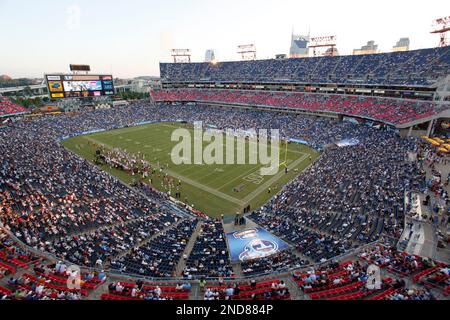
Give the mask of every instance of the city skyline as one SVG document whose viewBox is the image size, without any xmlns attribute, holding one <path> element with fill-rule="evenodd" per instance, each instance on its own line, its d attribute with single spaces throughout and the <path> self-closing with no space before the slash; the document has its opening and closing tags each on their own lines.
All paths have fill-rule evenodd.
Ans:
<svg viewBox="0 0 450 320">
<path fill-rule="evenodd" d="M 276 54 L 288 54 L 292 29 L 297 34 L 306 34 L 310 31 L 313 36 L 337 35 L 339 53 L 345 55 L 374 39 L 382 52 L 389 52 L 401 37 L 410 37 L 412 50 L 438 46 L 438 36 L 430 34 L 432 20 L 450 14 L 450 4 L 435 0 L 427 1 L 428 6 L 418 5 L 419 1 L 390 1 L 384 0 L 362 6 L 358 1 L 351 0 L 336 2 L 323 0 L 310 3 L 289 0 L 277 1 L 272 0 L 262 1 L 249 0 L 224 2 L 216 0 L 203 0 L 189 1 L 173 0 L 164 2 L 135 0 L 113 3 L 104 0 L 88 1 L 68 1 L 56 3 L 45 0 L 37 2 L 0 0 L 0 36 L 4 50 L 0 51 L 0 74 L 6 74 L 14 78 L 25 77 L 42 77 L 44 73 L 67 72 L 70 63 L 91 64 L 92 72 L 109 73 L 122 78 L 159 75 L 159 62 L 171 62 L 170 48 L 191 48 L 193 62 L 204 61 L 206 49 L 214 49 L 218 61 L 240 60 L 236 47 L 241 44 L 254 43 L 258 51 L 257 59 L 274 58 Z"/>
</svg>

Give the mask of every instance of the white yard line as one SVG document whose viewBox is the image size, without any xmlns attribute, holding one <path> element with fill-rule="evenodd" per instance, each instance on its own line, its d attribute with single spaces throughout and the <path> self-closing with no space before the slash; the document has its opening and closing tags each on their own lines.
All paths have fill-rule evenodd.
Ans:
<svg viewBox="0 0 450 320">
<path fill-rule="evenodd" d="M 173 177 L 189 184 L 202 190 L 212 194 L 218 197 L 233 203 L 243 206 L 244 202 L 240 200 L 230 196 L 217 190 L 204 185 L 193 180 L 183 176 L 169 169 L 168 171 L 166 168 L 165 172 L 166 172 Z M 84 136 L 84 138 L 92 142 L 105 146 L 109 148 L 113 148 L 112 146 L 105 143 L 99 141 L 91 137 Z"/>
<path fill-rule="evenodd" d="M 278 173 L 271 178 L 258 188 L 256 189 L 248 195 L 243 199 L 243 202 L 247 204 L 249 203 L 263 192 L 268 189 L 271 185 L 277 181 L 285 174 L 284 170 L 282 170 L 282 171 Z M 294 169 L 296 167 L 301 163 L 308 158 L 308 154 L 304 154 L 304 156 L 291 163 L 291 165 L 287 168 L 290 170 Z"/>
<path fill-rule="evenodd" d="M 253 168 L 232 180 L 217 188 L 213 188 L 209 187 L 175 172 L 169 169 L 164 170 L 173 177 L 191 185 L 199 189 L 214 195 L 218 197 L 241 206 L 241 207 L 246 205 L 251 202 L 254 198 L 258 197 L 261 193 L 265 191 L 285 174 L 283 170 L 275 175 L 249 194 L 244 198 L 240 200 L 231 196 L 220 191 L 219 190 L 239 179 L 243 179 L 243 177 L 247 176 L 249 172 L 255 172 L 261 168 Z M 309 155 L 301 152 L 295 151 L 290 151 L 293 153 L 302 154 L 304 157 L 299 158 L 291 163 L 288 168 L 292 170 L 305 160 L 306 160 Z M 99 141 L 94 138 L 90 136 L 84 136 L 85 139 L 110 148 L 114 148 L 112 146 Z M 163 126 L 173 127 L 169 125 L 165 125 Z"/>
</svg>

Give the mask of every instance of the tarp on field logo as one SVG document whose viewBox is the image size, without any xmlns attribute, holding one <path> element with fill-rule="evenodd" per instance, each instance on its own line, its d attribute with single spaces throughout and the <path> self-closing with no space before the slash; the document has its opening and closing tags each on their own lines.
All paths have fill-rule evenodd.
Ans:
<svg viewBox="0 0 450 320">
<path fill-rule="evenodd" d="M 232 262 L 239 262 L 267 257 L 289 248 L 287 243 L 261 228 L 253 228 L 226 234 L 229 246 L 231 258 Z"/>
</svg>

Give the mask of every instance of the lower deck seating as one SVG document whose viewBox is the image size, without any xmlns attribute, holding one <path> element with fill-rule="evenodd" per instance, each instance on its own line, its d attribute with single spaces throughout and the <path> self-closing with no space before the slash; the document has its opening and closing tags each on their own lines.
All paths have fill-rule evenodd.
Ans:
<svg viewBox="0 0 450 320">
<path fill-rule="evenodd" d="M 40 262 L 42 260 L 28 252 L 15 245 L 4 230 L 0 230 L 0 279 L 5 276 L 14 275 L 18 269 L 26 269 Z"/>
<path fill-rule="evenodd" d="M 389 296 L 393 294 L 398 290 L 394 289 L 396 288 L 390 287 L 389 288 L 385 290 L 380 293 L 369 298 L 368 300 L 383 300 Z"/>
<path fill-rule="evenodd" d="M 37 277 L 26 273 L 21 277 L 24 279 L 29 280 L 28 284 L 21 284 L 18 286 L 24 287 L 31 290 L 32 289 L 32 285 L 38 285 L 40 284 L 49 289 L 58 291 L 75 293 L 81 293 L 82 296 L 88 296 L 88 291 L 84 289 L 69 289 L 66 285 L 62 285 L 56 284 L 49 282 L 47 282 L 45 278 Z"/>
<path fill-rule="evenodd" d="M 345 286 L 327 290 L 315 293 L 313 293 L 309 296 L 314 300 L 317 299 L 338 298 L 335 296 L 345 295 L 349 294 L 363 287 L 364 283 L 365 282 L 359 281 L 358 282 L 352 283 Z"/>
<path fill-rule="evenodd" d="M 283 280 L 276 279 L 274 280 L 259 282 L 254 281 L 249 284 L 243 283 L 237 283 L 225 285 L 224 284 L 218 285 L 207 286 L 205 292 L 205 300 L 288 300 L 292 297 Z"/>
<path fill-rule="evenodd" d="M 189 299 L 190 289 L 184 288 L 178 288 L 172 285 L 164 286 L 163 285 L 159 286 L 155 284 L 147 283 L 136 283 L 119 282 L 117 283 L 113 283 L 109 285 L 109 293 L 101 296 L 102 300 L 185 300 Z"/>
<path fill-rule="evenodd" d="M 120 294 L 116 293 L 114 294 L 107 293 L 109 294 L 103 294 L 101 297 L 102 300 L 113 300 L 117 301 L 124 300 L 188 300 L 190 294 L 186 293 L 166 293 L 159 296 L 158 297 L 153 295 L 141 295 L 134 297 L 130 295 Z"/>
<path fill-rule="evenodd" d="M 1 286 L 0 287 L 0 293 L 5 295 L 9 295 L 13 292 L 12 291 L 8 289 Z"/>
</svg>

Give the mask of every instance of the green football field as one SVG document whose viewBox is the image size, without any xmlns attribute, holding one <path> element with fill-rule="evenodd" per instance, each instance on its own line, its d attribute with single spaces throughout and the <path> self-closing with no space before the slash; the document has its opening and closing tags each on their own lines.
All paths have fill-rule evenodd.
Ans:
<svg viewBox="0 0 450 320">
<path fill-rule="evenodd" d="M 287 155 L 288 175 L 281 167 L 277 175 L 270 176 L 260 176 L 260 169 L 263 165 L 246 164 L 242 165 L 233 164 L 213 165 L 176 165 L 172 163 L 171 156 L 172 149 L 178 142 L 171 142 L 172 133 L 175 129 L 182 128 L 189 129 L 193 137 L 193 126 L 179 123 L 159 123 L 115 130 L 77 137 L 61 142 L 65 147 L 92 162 L 98 145 L 108 149 L 119 148 L 133 154 L 141 153 L 149 163 L 155 166 L 159 164 L 165 168 L 163 172 L 177 180 L 181 180 L 181 200 L 212 217 L 218 217 L 222 214 L 227 215 L 234 215 L 250 204 L 252 210 L 261 206 L 281 190 L 282 186 L 289 182 L 299 174 L 319 156 L 318 152 L 304 145 L 289 144 Z M 107 165 L 100 165 L 101 168 L 126 183 L 130 183 L 139 178 L 118 169 L 113 168 Z M 164 192 L 169 192 L 162 185 L 162 176 L 152 175 L 154 188 Z M 284 146 L 280 155 L 281 163 L 286 159 Z M 248 161 L 248 142 L 246 146 Z M 203 142 L 205 148 L 209 143 Z M 144 182 L 149 183 L 148 178 Z M 173 196 L 175 191 L 171 190 Z"/>
</svg>

